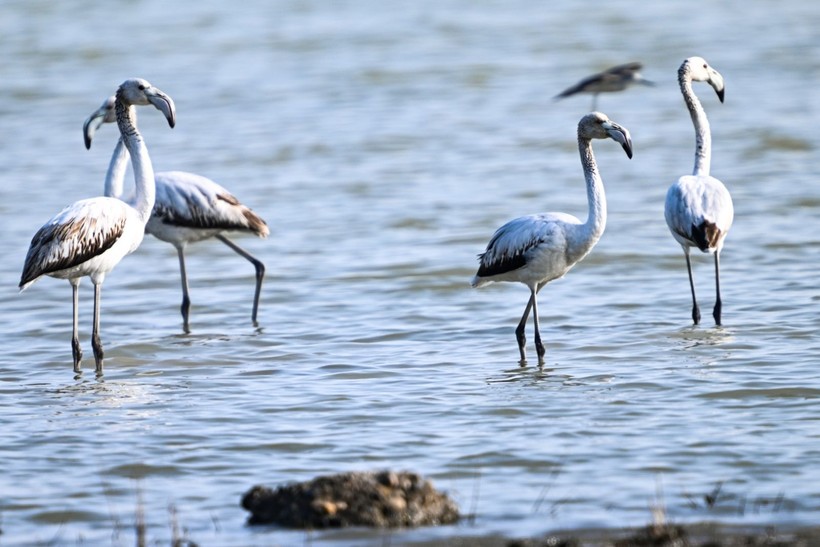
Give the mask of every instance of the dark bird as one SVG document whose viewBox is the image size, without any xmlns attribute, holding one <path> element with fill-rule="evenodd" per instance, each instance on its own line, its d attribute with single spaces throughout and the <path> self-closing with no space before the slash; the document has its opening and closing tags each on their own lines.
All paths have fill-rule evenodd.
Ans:
<svg viewBox="0 0 820 547">
<path fill-rule="evenodd" d="M 597 98 L 598 94 L 604 92 L 616 92 L 621 91 L 634 84 L 639 84 L 649 86 L 655 86 L 653 82 L 645 79 L 639 74 L 644 65 L 638 61 L 616 66 L 588 77 L 557 95 L 556 100 L 581 93 L 589 93 L 593 94 L 592 110 L 596 110 Z"/>
</svg>

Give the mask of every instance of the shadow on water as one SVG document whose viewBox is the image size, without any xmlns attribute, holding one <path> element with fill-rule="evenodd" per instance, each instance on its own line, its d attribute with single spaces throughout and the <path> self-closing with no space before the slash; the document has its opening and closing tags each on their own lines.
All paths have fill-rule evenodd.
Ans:
<svg viewBox="0 0 820 547">
<path fill-rule="evenodd" d="M 692 360 L 700 367 L 712 367 L 732 357 L 733 346 L 736 341 L 733 330 L 718 326 L 707 328 L 691 325 L 668 334 L 667 338 L 671 342 L 674 352 L 681 350 L 685 360 Z"/>
<path fill-rule="evenodd" d="M 732 342 L 735 340 L 733 331 L 725 327 L 717 326 L 707 329 L 692 325 L 681 329 L 671 334 L 669 338 L 677 343 L 680 348 L 686 350 L 691 350 L 696 348 L 721 346 Z"/>
<path fill-rule="evenodd" d="M 546 368 L 542 365 L 536 366 L 519 365 L 514 368 L 507 369 L 500 372 L 499 375 L 488 377 L 486 381 L 490 384 L 517 383 L 523 385 L 530 386 L 549 385 L 555 387 L 563 387 L 573 379 L 573 376 L 569 374 L 554 374 L 555 368 Z"/>
</svg>

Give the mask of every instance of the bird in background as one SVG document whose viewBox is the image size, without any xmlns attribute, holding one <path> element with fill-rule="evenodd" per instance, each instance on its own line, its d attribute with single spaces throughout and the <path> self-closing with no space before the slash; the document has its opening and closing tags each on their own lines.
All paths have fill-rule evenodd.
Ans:
<svg viewBox="0 0 820 547">
<path fill-rule="evenodd" d="M 184 332 L 189 332 L 190 299 L 184 252 L 188 244 L 215 237 L 254 265 L 256 277 L 256 284 L 251 318 L 254 326 L 258 326 L 257 320 L 262 283 L 265 275 L 265 267 L 263 263 L 223 234 L 227 231 L 251 233 L 263 238 L 269 235 L 269 228 L 261 217 L 244 205 L 226 189 L 212 180 L 196 174 L 180 171 L 156 172 L 156 200 L 145 230 L 151 235 L 174 246 L 178 255 L 183 297 L 180 309 L 182 315 Z M 116 145 L 110 161 L 106 177 L 104 195 L 121 199 L 128 160 L 128 152 L 121 138 Z M 83 131 L 86 148 L 90 148 L 93 137 L 102 124 L 115 122 L 114 97 L 110 97 L 84 121 Z"/>
<path fill-rule="evenodd" d="M 531 310 L 533 314 L 535 346 L 541 364 L 546 351 L 540 333 L 537 294 L 548 282 L 562 277 L 588 254 L 603 234 L 606 225 L 607 209 L 604 187 L 593 153 L 591 141 L 595 139 L 611 139 L 621 144 L 628 157 L 632 159 L 632 141 L 628 130 L 597 111 L 581 117 L 577 130 L 578 147 L 586 184 L 588 204 L 588 219 L 583 223 L 574 216 L 563 213 L 544 213 L 520 217 L 510 221 L 499 228 L 492 237 L 483 253 L 479 254 L 479 268 L 470 285 L 480 287 L 493 282 L 520 282 L 530 289 L 529 300 L 515 332 L 522 365 L 526 363 L 526 323 Z"/>
<path fill-rule="evenodd" d="M 598 93 L 615 92 L 622 91 L 632 85 L 637 84 L 654 87 L 654 83 L 643 78 L 639 71 L 643 69 L 643 64 L 639 62 L 632 62 L 613 67 L 585 78 L 554 97 L 555 100 L 581 93 L 589 93 L 593 95 L 592 110 L 596 110 Z"/>
<path fill-rule="evenodd" d="M 89 276 L 94 286 L 94 302 L 92 340 L 97 376 L 103 376 L 104 352 L 100 337 L 100 313 L 101 287 L 107 274 L 127 255 L 137 249 L 140 244 L 155 201 L 154 173 L 147 148 L 137 127 L 135 105 L 152 105 L 163 113 L 172 128 L 175 124 L 175 104 L 169 96 L 143 79 L 129 79 L 119 86 L 114 103 L 115 117 L 122 137 L 123 145 L 131 155 L 136 188 L 135 198 L 132 205 L 111 197 L 97 197 L 81 200 L 65 208 L 41 227 L 33 237 L 25 261 L 19 287 L 21 292 L 44 275 L 68 280 L 72 287 L 73 299 L 73 317 L 72 350 L 75 373 L 81 373 L 82 352 L 78 335 L 78 289 L 82 277 Z"/>
<path fill-rule="evenodd" d="M 701 316 L 697 301 L 689 250 L 693 247 L 714 256 L 716 298 L 713 313 L 715 324 L 722 325 L 722 302 L 720 292 L 720 272 L 719 257 L 726 237 L 733 221 L 733 203 L 729 192 L 721 181 L 710 175 L 711 151 L 711 137 L 710 126 L 705 112 L 691 85 L 693 81 L 706 82 L 714 89 L 721 103 L 724 99 L 724 78 L 702 58 L 696 56 L 685 59 L 678 71 L 678 83 L 695 128 L 696 144 L 693 174 L 681 176 L 668 190 L 665 202 L 665 219 L 674 239 L 681 245 L 685 256 L 693 302 L 692 317 L 694 324 L 699 324 Z"/>
</svg>

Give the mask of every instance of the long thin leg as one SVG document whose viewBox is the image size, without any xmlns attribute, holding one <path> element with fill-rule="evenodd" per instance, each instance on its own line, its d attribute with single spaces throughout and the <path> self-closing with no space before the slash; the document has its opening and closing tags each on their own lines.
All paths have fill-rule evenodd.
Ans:
<svg viewBox="0 0 820 547">
<path fill-rule="evenodd" d="M 541 340 L 539 316 L 537 304 L 537 291 L 533 291 L 532 298 L 532 308 L 534 324 L 534 332 L 535 344 L 539 361 L 539 363 L 543 363 L 543 359 L 545 354 L 545 348 Z"/>
<path fill-rule="evenodd" d="M 686 261 L 690 284 L 691 291 L 693 303 L 692 314 L 692 318 L 695 325 L 699 324 L 701 317 L 700 311 L 696 299 L 695 288 L 689 253 L 688 251 L 685 251 L 685 255 Z"/>
<path fill-rule="evenodd" d="M 74 365 L 74 373 L 81 373 L 82 350 L 80 344 L 78 335 L 79 305 L 79 298 L 78 293 L 79 283 L 79 279 L 74 280 L 69 280 L 72 286 L 73 306 L 73 320 L 72 343 L 72 350 Z"/>
<path fill-rule="evenodd" d="M 263 263 L 246 251 L 221 234 L 217 234 L 215 237 L 227 245 L 237 253 L 247 259 L 254 265 L 256 273 L 256 283 L 254 301 L 252 313 L 252 321 L 254 326 L 258 326 L 257 317 L 262 285 L 265 273 L 265 267 Z"/>
<path fill-rule="evenodd" d="M 180 270 L 183 296 L 182 303 L 180 308 L 183 319 L 183 329 L 185 333 L 189 333 L 189 318 L 190 302 L 188 282 L 185 264 L 184 251 L 184 246 L 177 247 Z"/>
<path fill-rule="evenodd" d="M 713 316 L 717 325 L 721 325 L 722 302 L 720 292 L 720 279 L 719 256 L 719 251 L 716 251 L 714 255 L 715 263 L 715 267 L 716 299 L 713 311 Z"/>
<path fill-rule="evenodd" d="M 94 284 L 94 300 L 92 338 L 92 346 L 95 358 L 96 368 L 96 372 L 98 376 L 102 375 L 103 369 L 103 363 L 104 353 L 99 334 L 100 328 L 100 311 L 101 289 L 101 284 Z"/>
<path fill-rule="evenodd" d="M 521 319 L 515 331 L 518 344 L 522 364 L 526 362 L 526 338 L 525 329 L 527 320 L 535 298 L 535 290 L 531 290 L 531 296 L 525 309 Z"/>
</svg>

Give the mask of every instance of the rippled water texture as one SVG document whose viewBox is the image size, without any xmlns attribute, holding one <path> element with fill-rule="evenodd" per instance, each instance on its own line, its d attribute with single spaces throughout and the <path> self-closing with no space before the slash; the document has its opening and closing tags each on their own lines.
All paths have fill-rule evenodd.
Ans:
<svg viewBox="0 0 820 547">
<path fill-rule="evenodd" d="M 4 544 L 134 544 L 133 523 L 142 510 L 151 540 L 167 545 L 174 525 L 200 545 L 414 542 L 464 535 L 537 535 L 558 528 L 642 525 L 660 502 L 674 521 L 716 520 L 743 524 L 813 524 L 820 506 L 816 461 L 820 461 L 817 268 L 820 263 L 820 171 L 817 152 L 820 3 L 814 2 L 657 2 L 639 8 L 612 2 L 321 2 L 66 2 L 10 0 L 0 6 L 0 208 L 2 227 L 0 343 L 0 525 Z M 39 226 L 69 202 L 99 194 L 117 131 L 101 128 L 90 152 L 82 146 L 81 123 L 122 80 L 142 76 L 175 98 L 178 124 L 172 131 L 155 112 L 141 109 L 140 124 L 157 170 L 187 169 L 215 179 L 268 220 L 270 239 L 236 238 L 268 266 L 258 330 L 250 324 L 254 269 L 217 240 L 188 248 L 193 332 L 182 334 L 178 267 L 174 248 L 150 237 L 107 278 L 103 292 L 102 336 L 107 352 L 105 377 L 96 381 L 91 359 L 79 380 L 71 372 L 71 290 L 66 282 L 45 278 L 20 295 L 16 288 L 29 240 Z M 646 63 L 643 75 L 659 85 L 600 97 L 598 108 L 632 132 L 635 154 L 631 162 L 612 141 L 594 143 L 609 200 L 608 230 L 586 261 L 541 292 L 541 322 L 548 354 L 544 366 L 520 366 L 513 331 L 529 295 L 520 284 L 469 289 L 479 254 L 497 226 L 518 215 L 552 210 L 586 216 L 585 193 L 575 140 L 576 123 L 591 105 L 587 95 L 554 102 L 551 97 L 591 72 L 634 59 Z M 247 527 L 239 496 L 255 484 L 275 485 L 335 471 L 413 469 L 447 490 L 474 519 L 453 527 L 399 532 L 293 532 Z M 683 255 L 665 227 L 662 210 L 666 187 L 692 167 L 695 136 L 676 84 L 676 67 L 689 55 L 703 55 L 726 79 L 725 105 L 703 84 L 696 87 L 711 120 L 714 142 L 712 171 L 732 192 L 737 216 L 722 256 L 725 328 L 712 326 L 712 261 L 693 256 L 704 324 L 690 326 L 690 298 Z M 89 359 L 92 293 L 87 279 L 81 290 L 81 340 Z"/>
</svg>

